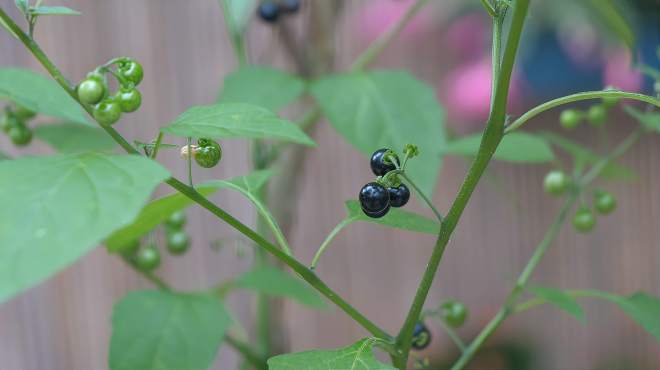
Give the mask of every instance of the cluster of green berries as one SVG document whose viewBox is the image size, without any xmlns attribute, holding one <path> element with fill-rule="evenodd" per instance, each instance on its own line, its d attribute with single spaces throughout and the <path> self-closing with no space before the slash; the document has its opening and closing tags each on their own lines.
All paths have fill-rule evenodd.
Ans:
<svg viewBox="0 0 660 370">
<path fill-rule="evenodd" d="M 82 103 L 93 106 L 93 116 L 100 124 L 107 125 L 111 125 L 118 121 L 123 113 L 129 113 L 134 112 L 140 107 L 142 100 L 141 94 L 137 88 L 143 78 L 143 69 L 140 63 L 130 58 L 118 58 L 104 65 L 89 73 L 85 79 L 78 84 L 76 91 L 78 98 Z M 115 94 L 110 95 L 106 74 L 110 74 L 117 79 L 119 87 Z M 116 66 L 116 70 L 111 69 L 112 66 Z"/>
<path fill-rule="evenodd" d="M 211 168 L 217 165 L 220 161 L 222 157 L 222 150 L 220 145 L 214 140 L 206 138 L 202 138 L 197 140 L 197 145 L 185 145 L 181 147 L 181 156 L 186 159 L 188 158 L 191 151 L 196 162 L 200 167 L 207 168 Z"/>
<path fill-rule="evenodd" d="M 184 229 L 186 222 L 186 217 L 184 212 L 180 211 L 174 213 L 168 217 L 164 224 L 166 236 L 166 247 L 169 253 L 176 256 L 184 254 L 190 248 L 190 238 Z M 160 265 L 161 257 L 158 247 L 156 243 L 150 243 L 142 248 L 138 239 L 125 249 L 122 253 L 139 268 L 144 271 L 151 271 L 155 269 Z"/>
<path fill-rule="evenodd" d="M 571 181 L 565 173 L 559 170 L 555 170 L 548 173 L 544 180 L 544 188 L 547 193 L 557 197 L 564 194 L 571 185 Z M 595 213 L 585 204 L 579 207 L 574 216 L 572 222 L 576 231 L 583 233 L 593 230 L 596 225 L 596 218 Z M 609 214 L 615 210 L 617 206 L 617 199 L 610 193 L 599 189 L 594 191 L 592 206 L 598 214 L 605 215 Z"/>
<path fill-rule="evenodd" d="M 410 192 L 409 188 L 395 177 L 388 178 L 385 182 L 386 175 L 392 171 L 396 170 L 399 165 L 399 158 L 391 149 L 384 148 L 378 150 L 371 155 L 370 165 L 373 173 L 380 178 L 377 181 L 369 183 L 362 187 L 359 194 L 359 199 L 362 211 L 368 216 L 372 218 L 380 218 L 386 215 L 389 211 L 391 207 L 402 207 L 407 204 L 410 198 Z"/>
<path fill-rule="evenodd" d="M 448 300 L 441 304 L 438 309 L 434 310 L 431 314 L 439 314 L 442 321 L 447 325 L 453 328 L 458 328 L 462 326 L 467 319 L 469 313 L 467 308 L 463 303 L 453 300 Z M 419 321 L 415 325 L 411 344 L 411 348 L 415 350 L 422 350 L 428 347 L 431 341 L 431 335 L 430 331 L 423 321 Z"/>
<path fill-rule="evenodd" d="M 259 17 L 264 21 L 270 23 L 274 23 L 277 21 L 281 14 L 292 14 L 297 13 L 300 7 L 300 0 L 266 0 L 262 1 L 257 10 Z"/>
<path fill-rule="evenodd" d="M 604 97 L 599 104 L 592 105 L 588 110 L 584 111 L 576 109 L 567 109 L 563 111 L 560 116 L 560 125 L 566 129 L 573 129 L 579 126 L 585 119 L 593 126 L 602 126 L 607 121 L 608 115 L 608 111 L 618 103 L 620 99 L 616 97 Z"/>
<path fill-rule="evenodd" d="M 36 112 L 25 108 L 19 105 L 12 106 L 7 106 L 4 108 L 4 112 L 0 117 L 0 129 L 5 133 L 6 133 L 14 145 L 19 146 L 24 146 L 29 144 L 33 137 L 32 130 L 28 127 L 27 123 L 36 116 Z"/>
</svg>

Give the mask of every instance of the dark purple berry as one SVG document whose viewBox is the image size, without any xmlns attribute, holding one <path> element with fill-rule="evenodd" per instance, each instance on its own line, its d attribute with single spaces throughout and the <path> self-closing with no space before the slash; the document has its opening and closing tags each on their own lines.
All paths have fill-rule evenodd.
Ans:
<svg viewBox="0 0 660 370">
<path fill-rule="evenodd" d="M 392 187 L 388 189 L 390 200 L 390 205 L 393 207 L 401 207 L 407 204 L 410 198 L 410 191 L 408 187 L 404 184 L 400 184 L 397 188 Z"/>
<path fill-rule="evenodd" d="M 385 154 L 390 150 L 386 148 L 378 150 L 372 154 L 370 164 L 373 173 L 377 176 L 383 176 L 387 173 L 391 171 L 396 169 L 396 166 L 385 159 Z M 398 162 L 398 157 L 396 159 Z"/>
<path fill-rule="evenodd" d="M 372 182 L 365 185 L 361 190 L 359 196 L 361 207 L 365 214 L 375 218 L 384 216 L 389 208 L 390 204 L 389 193 L 385 187 L 375 182 Z"/>
<path fill-rule="evenodd" d="M 431 335 L 429 329 L 421 322 L 417 322 L 414 328 L 412 340 L 411 347 L 416 350 L 422 350 L 428 347 L 431 341 Z"/>
<path fill-rule="evenodd" d="M 363 209 L 363 212 L 368 216 L 371 218 L 381 218 L 385 216 L 389 211 L 390 210 L 390 206 L 388 205 L 386 208 L 379 212 L 368 212 Z"/>
<path fill-rule="evenodd" d="M 261 3 L 258 9 L 258 13 L 261 19 L 266 22 L 273 23 L 277 21 L 279 15 L 280 9 L 276 3 L 272 1 L 268 1 Z"/>
</svg>

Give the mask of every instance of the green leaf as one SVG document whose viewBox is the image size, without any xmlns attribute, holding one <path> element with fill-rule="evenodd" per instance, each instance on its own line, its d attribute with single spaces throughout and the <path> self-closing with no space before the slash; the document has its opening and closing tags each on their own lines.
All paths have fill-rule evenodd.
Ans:
<svg viewBox="0 0 660 370">
<path fill-rule="evenodd" d="M 24 15 L 28 13 L 28 0 L 15 0 L 15 3 L 17 7 Z"/>
<path fill-rule="evenodd" d="M 248 22 L 255 10 L 257 5 L 257 0 L 219 0 L 225 13 L 226 11 L 225 20 L 229 23 L 228 26 L 233 38 L 242 37 L 243 34 Z"/>
<path fill-rule="evenodd" d="M 0 161 L 5 160 L 10 160 L 11 158 L 10 156 L 3 152 L 0 152 Z"/>
<path fill-rule="evenodd" d="M 535 286 L 537 287 L 528 287 L 527 290 L 551 304 L 575 317 L 578 320 L 583 323 L 585 322 L 585 315 L 583 310 L 581 307 L 573 297 L 561 290 L 553 288 Z"/>
<path fill-rule="evenodd" d="M 224 81 L 224 85 L 218 102 L 231 103 L 246 103 L 255 105 L 266 108 L 272 111 L 278 111 L 299 98 L 305 88 L 305 84 L 301 79 L 282 71 L 273 68 L 261 66 L 250 66 L 242 68 L 226 77 Z"/>
<path fill-rule="evenodd" d="M 627 297 L 620 296 L 605 292 L 595 291 L 588 291 L 589 295 L 611 301 L 616 304 L 629 316 L 653 336 L 656 340 L 660 342 L 660 299 L 643 292 L 639 292 Z"/>
<path fill-rule="evenodd" d="M 81 15 L 81 13 L 75 10 L 62 6 L 40 6 L 36 8 L 30 8 L 30 13 L 34 15 L 40 15 L 38 16 L 49 15 Z"/>
<path fill-rule="evenodd" d="M 598 19 L 626 45 L 632 53 L 635 48 L 635 35 L 629 22 L 623 17 L 622 12 L 612 0 L 591 0 L 591 6 L 596 12 Z"/>
<path fill-rule="evenodd" d="M 372 338 L 368 338 L 361 340 L 350 346 L 334 350 L 314 350 L 296 353 L 286 354 L 273 357 L 267 361 L 269 370 L 345 370 L 395 370 L 395 368 L 379 361 L 374 357 L 373 347 L 379 340 Z"/>
<path fill-rule="evenodd" d="M 117 230 L 106 239 L 105 244 L 108 251 L 112 253 L 119 252 L 130 245 L 131 243 L 145 235 L 162 223 L 172 214 L 185 208 L 195 203 L 183 194 L 177 192 L 153 201 L 144 207 L 136 219 L 130 224 L 122 228 Z M 215 192 L 219 187 L 207 184 L 196 185 L 196 190 L 202 195 L 207 196 Z"/>
<path fill-rule="evenodd" d="M 46 142 L 56 150 L 62 153 L 71 153 L 91 151 L 110 151 L 116 148 L 117 144 L 106 132 L 99 128 L 91 126 L 67 123 L 55 124 L 44 125 L 36 127 L 34 133 L 36 137 Z"/>
<path fill-rule="evenodd" d="M 71 264 L 97 245 L 113 231 L 129 223 L 135 218 L 155 187 L 169 176 L 168 171 L 155 162 L 143 157 L 133 156 L 104 155 L 97 153 L 86 153 L 38 157 L 29 157 L 0 162 L 0 254 L 0 302 L 7 300 L 20 291 L 31 287 Z"/>
<path fill-rule="evenodd" d="M 433 192 L 442 161 L 441 156 L 445 144 L 444 121 L 444 113 L 437 100 L 434 90 L 426 84 L 417 80 L 406 72 L 396 71 L 374 71 L 333 76 L 319 80 L 312 85 L 311 91 L 325 115 L 338 133 L 364 154 L 369 156 L 377 149 L 387 147 L 399 152 L 409 143 L 419 146 L 420 155 L 409 162 L 407 169 L 426 195 Z"/>
<path fill-rule="evenodd" d="M 641 124 L 650 130 L 660 133 L 660 113 L 656 112 L 644 112 L 632 106 L 628 105 L 623 108 L 628 114 L 634 118 Z"/>
<path fill-rule="evenodd" d="M 414 213 L 395 208 L 390 209 L 386 216 L 377 219 L 366 216 L 362 211 L 358 202 L 354 200 L 346 201 L 346 206 L 348 213 L 348 218 L 355 219 L 355 221 L 364 221 L 400 229 L 416 232 L 431 234 L 438 234 L 440 228 L 440 224 L 434 220 L 428 218 Z"/>
<path fill-rule="evenodd" d="M 78 123 L 88 123 L 84 112 L 78 103 L 72 98 L 54 81 L 41 75 L 26 69 L 12 68 L 0 68 L 0 98 L 5 97 L 26 108 L 43 114 L 49 116 L 60 118 L 67 121 Z"/>
<path fill-rule="evenodd" d="M 555 157 L 550 145 L 541 137 L 527 133 L 519 132 L 514 132 L 505 136 L 494 155 L 494 159 L 511 162 L 526 163 L 541 163 L 553 161 Z M 445 149 L 447 154 L 466 156 L 476 156 L 481 142 L 482 133 L 462 137 L 448 143 Z"/>
<path fill-rule="evenodd" d="M 145 370 L 149 369 L 168 370 L 205 370 L 213 363 L 225 334 L 231 323 L 231 316 L 217 298 L 209 295 L 180 294 L 162 291 L 139 291 L 130 293 L 114 306 L 112 317 L 112 331 L 109 354 L 109 369 L 114 370 Z"/>
<path fill-rule="evenodd" d="M 318 293 L 301 280 L 293 277 L 285 272 L 273 267 L 263 267 L 249 271 L 238 277 L 235 281 L 235 286 L 257 292 L 279 297 L 290 298 L 304 305 L 316 308 L 325 308 L 326 304 Z"/>
<path fill-rule="evenodd" d="M 225 103 L 213 105 L 193 107 L 182 114 L 169 126 L 161 129 L 162 132 L 184 137 L 209 138 L 230 138 L 270 139 L 297 143 L 312 146 L 316 145 L 312 139 L 308 136 L 296 125 L 279 117 L 267 109 L 248 104 L 236 103 Z"/>
</svg>

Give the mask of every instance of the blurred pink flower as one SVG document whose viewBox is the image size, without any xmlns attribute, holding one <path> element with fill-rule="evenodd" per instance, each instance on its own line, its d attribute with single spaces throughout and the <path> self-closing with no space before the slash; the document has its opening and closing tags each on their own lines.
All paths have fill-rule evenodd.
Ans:
<svg viewBox="0 0 660 370">
<path fill-rule="evenodd" d="M 488 116 L 490 107 L 491 79 L 492 73 L 490 59 L 487 57 L 458 67 L 449 73 L 440 87 L 439 95 L 447 111 L 450 122 L 469 123 L 482 123 Z M 513 76 L 509 96 L 509 107 L 520 107 L 521 100 L 519 79 Z"/>
<path fill-rule="evenodd" d="M 378 37 L 397 21 L 414 2 L 413 0 L 401 0 L 397 1 L 389 0 L 371 0 L 357 14 L 355 21 L 355 25 L 358 30 L 358 35 L 367 41 L 372 41 Z M 427 12 L 419 12 L 408 24 L 401 33 L 402 38 L 415 38 L 421 35 L 432 23 L 432 21 Z"/>
<path fill-rule="evenodd" d="M 481 12 L 478 13 L 470 13 L 454 21 L 448 28 L 444 36 L 446 44 L 459 58 L 463 59 L 468 58 L 473 59 L 483 54 L 486 47 L 486 36 L 489 31 L 487 28 L 488 21 Z"/>
<path fill-rule="evenodd" d="M 630 53 L 627 50 L 621 49 L 607 56 L 606 59 L 603 79 L 606 86 L 611 86 L 628 91 L 640 91 L 643 84 L 643 75 L 637 70 L 632 69 Z"/>
</svg>

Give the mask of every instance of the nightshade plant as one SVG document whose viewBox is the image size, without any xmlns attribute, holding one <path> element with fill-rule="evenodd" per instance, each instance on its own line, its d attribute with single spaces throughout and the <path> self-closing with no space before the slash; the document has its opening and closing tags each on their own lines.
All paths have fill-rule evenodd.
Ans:
<svg viewBox="0 0 660 370">
<path fill-rule="evenodd" d="M 34 35 L 39 16 L 80 14 L 70 9 L 15 0 L 27 23 L 27 33 L 0 7 L 0 24 L 35 56 L 55 82 L 25 69 L 0 68 L 0 96 L 7 99 L 1 126 L 16 145 L 28 145 L 33 134 L 27 123 L 37 113 L 67 122 L 36 127 L 35 136 L 53 146 L 59 155 L 10 159 L 5 155 L 0 165 L 0 300 L 4 301 L 52 276 L 101 243 L 156 285 L 158 290 L 133 292 L 117 303 L 113 311 L 109 369 L 204 369 L 210 366 L 221 344 L 225 343 L 241 354 L 247 366 L 257 369 L 406 369 L 412 350 L 433 346 L 428 326 L 434 317 L 462 352 L 451 369 L 462 370 L 507 317 L 548 302 L 583 321 L 584 314 L 576 298 L 591 297 L 611 301 L 660 341 L 660 300 L 643 292 L 626 297 L 599 291 L 568 291 L 528 284 L 533 273 L 569 216 L 578 232 L 594 230 L 597 218 L 616 210 L 615 196 L 592 185 L 596 179 L 627 172 L 615 161 L 644 135 L 660 132 L 659 98 L 610 88 L 574 94 L 543 103 L 519 117 L 508 117 L 506 109 L 511 76 L 531 0 L 480 0 L 493 22 L 492 64 L 494 79 L 490 114 L 482 134 L 447 141 L 442 128 L 442 112 L 431 88 L 402 71 L 368 71 L 367 67 L 429 1 L 417 0 L 395 24 L 360 55 L 346 73 L 324 76 L 309 84 L 308 90 L 317 104 L 295 124 L 273 113 L 299 98 L 306 88 L 301 78 L 267 67 L 249 65 L 242 38 L 248 19 L 256 12 L 266 21 L 275 21 L 263 6 L 318 6 L 310 3 L 245 0 L 220 0 L 240 68 L 226 79 L 219 103 L 190 108 L 146 143 L 135 140 L 133 145 L 110 125 L 140 107 L 139 83 L 150 74 L 133 58 L 120 57 L 100 65 L 75 86 L 67 80 L 39 46 Z M 452 300 L 425 309 L 428 294 L 450 238 L 491 159 L 533 163 L 554 161 L 551 145 L 565 151 L 574 159 L 571 173 L 555 170 L 545 178 L 545 190 L 565 202 L 497 313 L 474 339 L 465 343 L 455 331 L 469 318 L 467 306 Z M 325 116 L 341 136 L 369 157 L 378 149 L 371 165 L 378 177 L 371 185 L 383 199 L 397 199 L 397 205 L 404 205 L 411 189 L 432 211 L 433 219 L 379 203 L 373 210 L 353 200 L 347 202 L 348 215 L 326 238 L 310 266 L 296 259 L 285 235 L 271 211 L 265 189 L 274 176 L 273 165 L 287 147 L 316 145 L 305 132 Z M 323 282 L 314 269 L 336 234 L 355 221 L 368 221 L 391 227 L 437 235 L 437 240 L 407 315 L 398 333 L 387 333 Z M 194 205 L 202 207 L 253 242 L 258 251 L 254 269 L 211 289 L 194 292 L 175 292 L 155 273 L 162 256 L 153 234 L 163 225 L 170 254 L 180 255 L 190 248 L 183 210 Z M 339 349 L 275 354 L 268 333 L 268 296 L 287 297 L 316 308 L 326 304 L 321 295 L 356 321 L 371 335 Z M 559 135 L 521 133 L 520 128 L 545 111 L 583 100 L 596 101 L 586 112 L 571 108 L 561 113 L 560 126 L 570 130 L 586 120 L 598 127 L 606 123 L 609 109 L 623 99 L 641 101 L 645 109 L 626 106 L 626 111 L 640 123 L 628 137 L 601 156 Z M 203 169 L 221 164 L 222 150 L 217 141 L 231 138 L 250 139 L 254 172 L 243 177 L 194 184 L 191 173 L 194 159 Z M 465 155 L 473 160 L 453 203 L 444 216 L 430 201 L 442 155 Z M 235 323 L 222 302 L 235 289 L 249 289 L 258 295 L 256 346 L 248 345 L 245 338 L 228 329 Z M 236 190 L 252 201 L 259 215 L 255 231 L 206 198 L 220 188 Z M 159 151 L 174 147 L 163 142 L 167 134 L 188 139 L 181 152 L 189 174 L 187 183 L 173 177 L 157 161 Z M 634 45 L 629 28 L 609 0 L 592 2 L 613 24 L 631 49 Z M 151 192 L 163 182 L 176 192 L 148 203 Z M 387 365 L 373 355 L 376 346 L 391 356 Z M 660 82 L 660 72 L 644 66 L 645 72 Z M 115 78 L 119 90 L 112 95 L 107 78 Z M 129 155 L 110 153 L 117 144 Z M 279 265 L 292 269 L 296 278 L 284 272 Z M 264 254 L 270 254 L 279 264 L 269 263 Z M 363 211 L 376 212 L 379 218 L 368 217 Z M 382 133 L 377 142 L 371 133 L 377 130 Z"/>
</svg>

